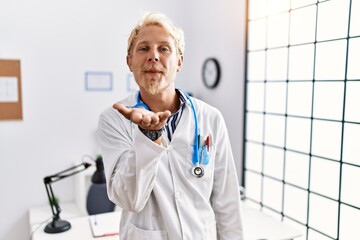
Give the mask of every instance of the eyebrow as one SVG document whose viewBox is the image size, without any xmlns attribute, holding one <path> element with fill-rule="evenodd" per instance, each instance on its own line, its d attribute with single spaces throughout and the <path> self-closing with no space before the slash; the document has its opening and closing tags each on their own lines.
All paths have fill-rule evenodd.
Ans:
<svg viewBox="0 0 360 240">
<path fill-rule="evenodd" d="M 172 44 L 168 41 L 160 41 L 159 44 L 162 45 L 170 45 Z M 146 44 L 145 45 L 149 44 L 149 41 L 139 41 L 141 42 L 137 42 L 135 46 L 142 44 Z"/>
</svg>

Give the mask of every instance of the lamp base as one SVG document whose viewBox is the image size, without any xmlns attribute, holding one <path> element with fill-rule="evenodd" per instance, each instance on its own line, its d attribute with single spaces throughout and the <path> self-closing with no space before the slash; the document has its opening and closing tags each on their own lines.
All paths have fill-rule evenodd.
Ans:
<svg viewBox="0 0 360 240">
<path fill-rule="evenodd" d="M 63 220 L 57 219 L 59 220 L 54 220 L 48 224 L 46 226 L 44 230 L 47 233 L 59 233 L 64 232 L 70 229 L 71 228 L 71 224 L 68 222 Z"/>
</svg>

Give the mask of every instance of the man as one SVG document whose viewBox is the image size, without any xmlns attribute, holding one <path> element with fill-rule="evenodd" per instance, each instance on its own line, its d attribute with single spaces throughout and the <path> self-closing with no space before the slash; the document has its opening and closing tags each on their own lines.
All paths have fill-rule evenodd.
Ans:
<svg viewBox="0 0 360 240">
<path fill-rule="evenodd" d="M 184 239 L 190 240 L 243 239 L 243 233 L 239 189 L 232 153 L 226 127 L 221 112 L 199 100 L 189 97 L 185 92 L 175 89 L 174 81 L 183 64 L 184 42 L 183 32 L 172 24 L 168 18 L 161 14 L 148 14 L 132 31 L 128 41 L 127 63 L 139 87 L 139 92 L 130 96 L 106 110 L 100 115 L 98 132 L 105 168 L 109 198 L 123 210 L 120 229 L 120 239 L 133 240 L 151 239 L 158 240 L 167 239 L 171 240 Z"/>
</svg>

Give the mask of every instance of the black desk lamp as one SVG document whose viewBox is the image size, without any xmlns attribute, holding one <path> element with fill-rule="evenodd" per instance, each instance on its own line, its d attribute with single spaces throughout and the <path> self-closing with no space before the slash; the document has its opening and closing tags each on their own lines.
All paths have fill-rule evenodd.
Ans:
<svg viewBox="0 0 360 240">
<path fill-rule="evenodd" d="M 46 189 L 53 216 L 52 222 L 46 225 L 45 229 L 43 230 L 47 233 L 60 233 L 68 230 L 71 228 L 71 224 L 65 220 L 61 220 L 59 214 L 60 216 L 61 209 L 58 203 L 58 201 L 54 195 L 51 184 L 60 180 L 76 174 L 85 170 L 89 167 L 91 166 L 91 164 L 84 162 L 80 164 L 62 171 L 44 178 L 44 182 Z"/>
</svg>

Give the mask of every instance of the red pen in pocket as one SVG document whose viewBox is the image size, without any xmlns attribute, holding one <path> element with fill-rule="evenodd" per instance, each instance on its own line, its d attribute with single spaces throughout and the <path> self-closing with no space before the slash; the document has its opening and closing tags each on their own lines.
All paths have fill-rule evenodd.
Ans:
<svg viewBox="0 0 360 240">
<path fill-rule="evenodd" d="M 210 135 L 208 135 L 205 141 L 205 145 L 207 146 L 207 150 L 209 153 L 210 149 L 210 146 L 211 142 Z"/>
</svg>

